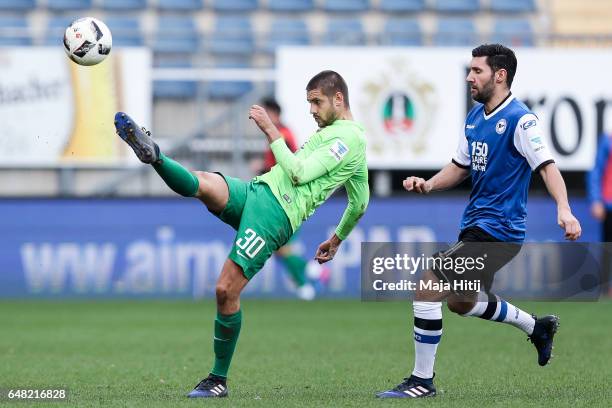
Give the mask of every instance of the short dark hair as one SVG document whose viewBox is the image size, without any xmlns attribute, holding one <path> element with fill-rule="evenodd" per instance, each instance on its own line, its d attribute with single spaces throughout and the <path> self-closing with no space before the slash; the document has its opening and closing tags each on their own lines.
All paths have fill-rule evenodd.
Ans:
<svg viewBox="0 0 612 408">
<path fill-rule="evenodd" d="M 505 69 L 507 73 L 507 85 L 510 89 L 517 69 L 517 60 L 515 54 L 511 49 L 500 44 L 484 44 L 477 47 L 472 50 L 472 57 L 487 57 L 486 61 L 493 71 L 495 72 L 501 69 Z"/>
<path fill-rule="evenodd" d="M 308 83 L 306 89 L 307 91 L 311 91 L 315 89 L 320 89 L 324 95 L 331 98 L 339 91 L 344 97 L 344 101 L 346 108 L 350 108 L 348 89 L 347 84 L 340 74 L 334 71 L 329 70 L 325 70 L 314 76 Z"/>
<path fill-rule="evenodd" d="M 274 112 L 279 115 L 280 115 L 282 110 L 280 105 L 278 103 L 274 98 L 270 96 L 271 97 L 266 97 L 261 100 L 261 102 L 262 106 L 266 109 Z"/>
</svg>

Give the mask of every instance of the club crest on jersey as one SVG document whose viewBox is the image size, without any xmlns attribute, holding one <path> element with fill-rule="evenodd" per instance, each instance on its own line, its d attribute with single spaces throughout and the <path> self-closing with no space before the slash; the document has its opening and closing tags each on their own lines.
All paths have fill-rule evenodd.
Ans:
<svg viewBox="0 0 612 408">
<path fill-rule="evenodd" d="M 348 153 L 349 149 L 349 148 L 340 141 L 338 140 L 331 146 L 329 150 L 331 155 L 338 161 L 341 161 L 344 156 Z"/>
<path fill-rule="evenodd" d="M 502 134 L 505 132 L 507 125 L 507 121 L 504 119 L 500 119 L 496 124 L 495 129 L 497 134 Z"/>
</svg>

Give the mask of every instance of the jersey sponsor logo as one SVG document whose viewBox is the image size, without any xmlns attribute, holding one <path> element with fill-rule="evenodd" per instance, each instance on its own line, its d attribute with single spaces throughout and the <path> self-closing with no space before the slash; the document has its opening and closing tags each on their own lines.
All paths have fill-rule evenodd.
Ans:
<svg viewBox="0 0 612 408">
<path fill-rule="evenodd" d="M 502 134 L 505 132 L 507 125 L 507 121 L 504 119 L 500 119 L 496 124 L 495 128 L 496 132 L 497 133 L 501 135 Z"/>
<path fill-rule="evenodd" d="M 471 143 L 471 165 L 473 171 L 480 171 L 485 172 L 488 160 L 488 144 L 485 142 L 477 142 L 475 141 Z"/>
<path fill-rule="evenodd" d="M 344 156 L 348 153 L 349 149 L 349 148 L 340 141 L 336 141 L 329 149 L 330 153 L 338 162 L 341 161 Z"/>
<path fill-rule="evenodd" d="M 471 124 L 467 124 L 466 127 L 466 129 L 473 129 L 477 126 Z"/>
<path fill-rule="evenodd" d="M 537 123 L 535 119 L 533 119 L 526 122 L 521 126 L 523 130 L 526 130 L 536 125 Z"/>
</svg>

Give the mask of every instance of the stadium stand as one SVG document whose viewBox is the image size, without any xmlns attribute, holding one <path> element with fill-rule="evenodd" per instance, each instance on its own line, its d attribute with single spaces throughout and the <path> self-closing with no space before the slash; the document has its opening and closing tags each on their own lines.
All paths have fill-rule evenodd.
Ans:
<svg viewBox="0 0 612 408">
<path fill-rule="evenodd" d="M 258 6 L 257 0 L 213 0 L 213 6 L 214 10 L 221 12 L 248 12 L 256 10 Z"/>
<path fill-rule="evenodd" d="M 44 37 L 43 44 L 49 46 L 58 45 L 62 44 L 63 35 L 66 28 L 73 20 L 73 17 L 69 16 L 51 16 L 47 21 L 47 25 Z"/>
<path fill-rule="evenodd" d="M 157 99 L 193 99 L 196 97 L 198 89 L 198 85 L 197 81 L 178 80 L 174 81 L 155 81 L 153 84 L 153 96 Z M 161 68 L 191 68 L 192 64 L 190 58 L 183 58 L 170 61 L 160 61 L 156 63 L 156 67 Z"/>
<path fill-rule="evenodd" d="M 531 12 L 535 11 L 536 7 L 534 0 L 491 0 L 490 8 L 493 12 L 500 13 L 517 12 L 522 13 Z"/>
<path fill-rule="evenodd" d="M 240 97 L 252 90 L 253 84 L 248 81 L 211 81 L 206 88 L 206 95 L 213 100 L 225 100 L 230 101 Z M 217 64 L 215 68 L 249 68 L 248 60 L 241 62 L 222 62 Z"/>
<path fill-rule="evenodd" d="M 364 45 L 366 41 L 362 23 L 360 19 L 338 18 L 330 18 L 327 23 L 327 30 L 323 40 L 322 44 L 327 45 Z"/>
<path fill-rule="evenodd" d="M 203 8 L 203 0 L 157 0 L 156 5 L 157 9 L 161 11 L 176 12 L 188 12 L 195 11 L 199 10 Z"/>
<path fill-rule="evenodd" d="M 511 47 L 516 46 L 531 46 L 535 45 L 531 23 L 525 19 L 517 20 L 503 19 L 499 19 L 494 22 L 493 38 L 492 36 L 493 41 L 501 43 Z"/>
<path fill-rule="evenodd" d="M 0 37 L 0 46 L 27 46 L 32 45 L 32 40 L 29 31 L 29 26 L 25 17 L 21 16 L 0 16 L 0 33 L 3 33 Z"/>
<path fill-rule="evenodd" d="M 269 10 L 276 12 L 303 12 L 312 11 L 316 8 L 313 0 L 268 0 L 268 6 Z"/>
<path fill-rule="evenodd" d="M 155 39 L 153 45 L 153 50 L 158 53 L 183 54 L 190 54 L 198 51 L 201 37 L 197 30 L 195 22 L 193 18 L 185 16 L 159 16 Z"/>
<path fill-rule="evenodd" d="M 83 10 L 88 9 L 92 7 L 92 0 L 47 0 L 47 6 L 50 10 L 60 12 L 64 12 L 78 10 Z"/>
<path fill-rule="evenodd" d="M 264 46 L 264 52 L 273 53 L 278 46 L 285 45 L 306 45 L 310 44 L 310 35 L 305 21 L 301 19 L 291 18 L 278 18 L 272 21 L 270 30 L 267 34 L 266 40 Z"/>
<path fill-rule="evenodd" d="M 370 9 L 370 5 L 368 0 L 325 0 L 323 4 L 323 10 L 330 12 L 363 12 Z"/>
<path fill-rule="evenodd" d="M 113 46 L 144 46 L 144 39 L 141 32 L 139 19 L 135 17 L 121 15 L 119 16 L 107 16 L 104 20 L 111 31 L 113 36 Z"/>
<path fill-rule="evenodd" d="M 386 21 L 385 24 L 383 33 L 381 35 L 380 43 L 383 45 L 406 46 L 419 46 L 423 44 L 423 37 L 421 27 L 419 21 L 415 18 L 394 18 Z"/>
<path fill-rule="evenodd" d="M 102 9 L 112 11 L 122 11 L 141 10 L 145 10 L 147 7 L 147 0 L 101 0 L 100 5 Z"/>
<path fill-rule="evenodd" d="M 210 38 L 208 45 L 208 50 L 213 54 L 219 56 L 239 56 L 250 57 L 255 50 L 254 37 L 251 22 L 249 16 L 217 16 L 215 23 L 215 28 Z"/>
<path fill-rule="evenodd" d="M 383 11 L 388 12 L 396 13 L 409 12 L 417 12 L 424 11 L 426 4 L 425 0 L 380 0 L 379 8 Z"/>
<path fill-rule="evenodd" d="M 36 4 L 36 0 L 0 0 L 0 11 L 27 11 L 35 8 Z"/>
<path fill-rule="evenodd" d="M 469 46 L 478 42 L 478 37 L 473 20 L 466 18 L 439 18 L 437 26 L 437 30 L 434 36 L 434 44 L 440 46 Z"/>
<path fill-rule="evenodd" d="M 436 0 L 434 4 L 434 9 L 439 12 L 446 13 L 469 13 L 476 12 L 480 10 L 480 4 L 479 0 Z"/>
</svg>

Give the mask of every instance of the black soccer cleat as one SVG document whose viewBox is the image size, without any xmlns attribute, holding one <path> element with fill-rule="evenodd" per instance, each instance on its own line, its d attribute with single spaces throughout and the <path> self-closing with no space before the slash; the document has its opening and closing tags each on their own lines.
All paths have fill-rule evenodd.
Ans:
<svg viewBox="0 0 612 408">
<path fill-rule="evenodd" d="M 405 378 L 403 382 L 392 389 L 375 394 L 377 398 L 419 398 L 432 397 L 436 395 L 436 389 L 433 383 L 433 379 L 422 379 L 413 375 L 409 376 L 411 377 Z"/>
<path fill-rule="evenodd" d="M 116 129 L 116 133 L 131 147 L 140 161 L 147 164 L 153 164 L 159 161 L 159 148 L 151 137 L 151 133 L 145 129 L 140 127 L 126 114 L 122 112 L 116 112 L 114 123 Z"/>
<path fill-rule="evenodd" d="M 228 390 L 226 384 L 226 379 L 223 377 L 217 376 L 213 374 L 209 374 L 207 378 L 202 379 L 196 386 L 186 397 L 193 398 L 213 398 L 217 397 L 220 398 L 228 396 Z"/>
<path fill-rule="evenodd" d="M 533 332 L 528 338 L 535 346 L 538 354 L 538 364 L 541 366 L 545 366 L 549 361 L 552 356 L 553 342 L 553 338 L 559 327 L 559 318 L 553 315 L 549 315 L 538 319 L 536 316 L 533 316 L 536 321 Z"/>
</svg>

